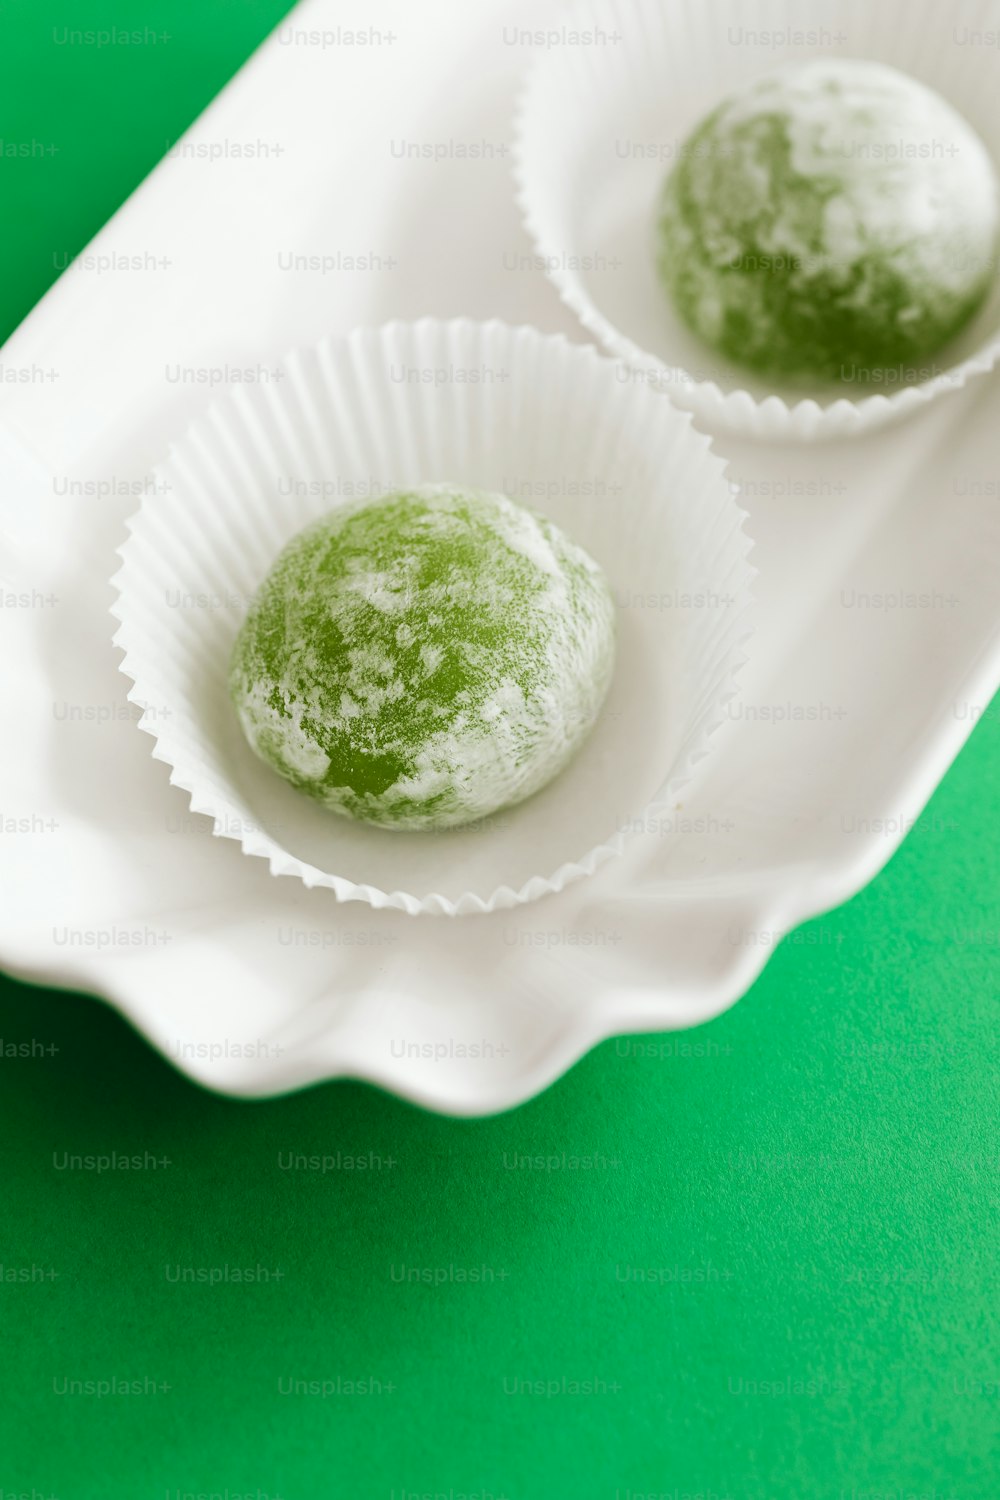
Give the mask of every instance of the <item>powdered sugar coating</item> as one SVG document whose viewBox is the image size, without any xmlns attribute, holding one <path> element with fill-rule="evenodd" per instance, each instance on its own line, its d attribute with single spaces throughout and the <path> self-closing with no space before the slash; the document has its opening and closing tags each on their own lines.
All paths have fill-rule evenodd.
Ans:
<svg viewBox="0 0 1000 1500">
<path fill-rule="evenodd" d="M 289 542 L 257 593 L 234 647 L 229 684 L 244 732 L 253 749 L 282 776 L 329 808 L 388 828 L 445 828 L 480 820 L 538 791 L 568 762 L 592 728 L 610 682 L 614 658 L 614 602 L 598 565 L 548 520 L 505 497 L 438 484 L 338 508 Z"/>
</svg>

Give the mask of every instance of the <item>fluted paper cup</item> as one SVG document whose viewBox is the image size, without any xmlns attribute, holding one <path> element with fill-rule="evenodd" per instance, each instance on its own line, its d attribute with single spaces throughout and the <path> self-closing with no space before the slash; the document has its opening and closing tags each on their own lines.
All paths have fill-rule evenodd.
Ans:
<svg viewBox="0 0 1000 1500">
<path fill-rule="evenodd" d="M 237 839 L 246 853 L 267 859 L 272 872 L 331 889 L 338 898 L 420 913 L 488 912 L 557 891 L 618 854 L 628 833 L 655 807 L 674 804 L 733 694 L 748 632 L 750 568 L 743 518 L 707 439 L 657 395 L 618 380 L 614 364 L 592 350 L 524 327 L 429 320 L 360 331 L 288 357 L 266 384 L 237 388 L 195 421 L 158 471 L 159 493 L 149 492 L 132 519 L 116 577 L 116 644 L 156 755 L 220 835 Z M 449 483 L 506 493 L 548 515 L 605 568 L 617 603 L 618 651 L 614 678 L 600 721 L 572 765 L 531 799 L 478 825 L 437 834 L 385 831 L 326 811 L 282 781 L 246 745 L 226 688 L 231 649 L 250 600 L 281 548 L 295 533 L 342 502 L 426 483 Z"/>
<path fill-rule="evenodd" d="M 678 317 L 656 275 L 654 232 L 662 184 L 694 126 L 736 89 L 789 63 L 816 56 L 866 59 L 894 66 L 936 90 L 978 131 L 996 163 L 1000 165 L 1000 0 L 957 9 L 932 0 L 706 0 L 585 0 L 566 32 L 584 41 L 540 51 L 526 75 L 515 122 L 514 171 L 518 197 L 535 252 L 565 302 L 611 356 L 695 417 L 705 430 L 771 440 L 826 440 L 866 432 L 918 409 L 994 368 L 1000 358 L 1000 280 L 972 324 L 939 356 L 909 370 L 873 372 L 831 393 L 776 388 L 703 345 Z"/>
</svg>

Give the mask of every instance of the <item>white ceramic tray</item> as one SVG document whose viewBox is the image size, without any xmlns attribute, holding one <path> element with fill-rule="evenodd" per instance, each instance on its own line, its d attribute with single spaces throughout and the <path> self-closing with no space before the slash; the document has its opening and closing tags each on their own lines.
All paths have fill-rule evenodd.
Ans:
<svg viewBox="0 0 1000 1500">
<path fill-rule="evenodd" d="M 758 569 L 759 622 L 738 705 L 675 818 L 636 833 L 623 857 L 555 897 L 489 916 L 427 919 L 337 904 L 331 892 L 275 877 L 192 811 L 138 730 L 110 637 L 114 553 L 153 461 L 206 401 L 212 380 L 248 367 L 262 378 L 287 348 L 393 316 L 495 316 L 581 337 L 531 256 L 509 183 L 511 113 L 518 80 L 534 45 L 516 32 L 563 25 L 561 10 L 488 2 L 469 7 L 311 0 L 275 35 L 98 237 L 92 253 L 138 257 L 143 271 L 70 269 L 2 351 L 0 446 L 4 702 L 0 962 L 25 978 L 102 993 L 187 1073 L 224 1092 L 267 1095 L 339 1075 L 361 1076 L 438 1110 L 479 1114 L 516 1104 L 550 1082 L 599 1039 L 624 1031 L 686 1027 L 720 1012 L 746 990 L 787 928 L 853 895 L 890 857 L 1000 683 L 1000 441 L 994 376 L 893 430 L 833 448 L 719 446 L 744 494 Z M 316 256 L 316 269 L 286 270 L 288 254 Z M 368 257 L 375 269 L 344 269 L 346 256 Z"/>
</svg>

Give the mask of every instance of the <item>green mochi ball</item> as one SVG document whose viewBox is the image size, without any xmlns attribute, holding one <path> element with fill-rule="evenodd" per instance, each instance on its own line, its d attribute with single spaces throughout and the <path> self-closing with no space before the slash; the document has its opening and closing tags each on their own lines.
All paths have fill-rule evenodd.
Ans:
<svg viewBox="0 0 1000 1500">
<path fill-rule="evenodd" d="M 593 727 L 612 676 L 616 609 L 608 584 L 597 564 L 547 519 L 500 495 L 441 485 L 396 492 L 380 499 L 341 506 L 294 537 L 282 551 L 254 598 L 231 655 L 230 690 L 245 736 L 256 753 L 292 785 L 339 813 L 390 829 L 443 829 L 479 820 L 532 795 L 564 767 Z"/>
<path fill-rule="evenodd" d="M 717 108 L 689 137 L 663 188 L 658 221 L 658 269 L 682 320 L 707 343 L 736 363 L 793 383 L 854 381 L 929 359 L 965 327 L 984 301 L 994 278 L 998 238 L 998 191 L 993 162 L 973 129 L 936 93 L 895 70 L 876 63 L 827 59 L 793 66 L 744 88 Z M 935 370 L 912 368 L 906 379 L 928 378 Z"/>
</svg>

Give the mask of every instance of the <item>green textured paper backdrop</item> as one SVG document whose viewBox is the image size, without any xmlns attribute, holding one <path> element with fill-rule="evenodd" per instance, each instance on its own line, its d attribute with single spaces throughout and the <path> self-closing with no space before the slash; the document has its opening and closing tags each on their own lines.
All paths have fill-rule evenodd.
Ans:
<svg viewBox="0 0 1000 1500">
<path fill-rule="evenodd" d="M 1000 711 L 994 706 L 891 868 L 855 902 L 786 941 L 756 988 L 730 1014 L 692 1034 L 604 1045 L 545 1096 L 504 1119 L 461 1124 L 428 1116 L 359 1085 L 330 1085 L 284 1101 L 247 1106 L 207 1096 L 181 1079 L 103 1005 L 6 982 L 0 998 L 0 1036 L 42 1054 L 0 1059 L 0 1263 L 37 1279 L 0 1282 L 0 1495 L 150 1499 L 201 1491 L 298 1500 L 453 1492 L 529 1500 L 658 1494 L 736 1500 L 863 1500 L 874 1495 L 996 1500 L 998 1483 L 997 1021 L 1000 969 L 997 809 L 1000 790 Z M 282 14 L 283 4 L 254 0 L 72 6 L 8 0 L 2 15 L 0 137 L 58 144 L 51 159 L 3 162 L 0 323 L 8 332 L 54 278 L 53 252 L 77 251 Z M 171 39 L 133 52 L 53 46 L 52 27 L 153 26 Z M 59 1170 L 64 1155 L 114 1151 L 170 1161 L 136 1173 Z M 223 1286 L 175 1284 L 175 1266 L 264 1268 L 269 1279 Z M 368 1171 L 284 1171 L 285 1154 L 375 1153 Z M 134 1396 L 62 1395 L 63 1382 L 117 1378 L 160 1387 Z M 447 1267 L 491 1268 L 479 1283 L 407 1284 L 393 1280 L 402 1265 L 448 1275 Z M 591 1171 L 516 1169 L 515 1156 L 591 1155 Z M 338 1382 L 339 1395 L 282 1395 L 285 1380 Z M 522 1381 L 554 1382 L 556 1395 L 509 1394 Z M 350 1380 L 381 1383 L 381 1394 L 346 1394 Z M 595 1394 L 562 1394 L 571 1381 L 596 1382 Z"/>
</svg>

